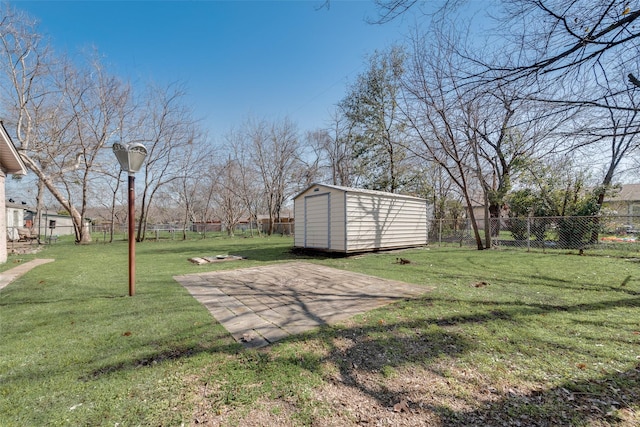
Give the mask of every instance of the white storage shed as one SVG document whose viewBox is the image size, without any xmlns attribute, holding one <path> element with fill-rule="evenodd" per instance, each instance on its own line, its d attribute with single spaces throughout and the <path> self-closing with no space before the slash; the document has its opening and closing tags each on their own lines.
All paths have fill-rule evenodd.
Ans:
<svg viewBox="0 0 640 427">
<path fill-rule="evenodd" d="M 295 236 L 293 247 L 345 253 L 380 250 L 421 246 L 427 244 L 428 223 L 427 214 L 427 201 L 421 198 L 377 191 L 321 184 L 314 184 L 294 197 Z"/>
</svg>

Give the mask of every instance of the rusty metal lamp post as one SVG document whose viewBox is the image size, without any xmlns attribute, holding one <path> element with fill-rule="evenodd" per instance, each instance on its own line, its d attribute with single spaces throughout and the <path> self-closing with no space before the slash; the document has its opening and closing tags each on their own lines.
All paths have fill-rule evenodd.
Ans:
<svg viewBox="0 0 640 427">
<path fill-rule="evenodd" d="M 129 297 L 135 294 L 135 194 L 135 173 L 139 171 L 143 164 L 147 154 L 147 150 L 142 143 L 134 143 L 126 144 L 114 143 L 112 148 L 114 153 L 120 164 L 122 171 L 128 172 L 128 222 L 129 256 Z"/>
</svg>

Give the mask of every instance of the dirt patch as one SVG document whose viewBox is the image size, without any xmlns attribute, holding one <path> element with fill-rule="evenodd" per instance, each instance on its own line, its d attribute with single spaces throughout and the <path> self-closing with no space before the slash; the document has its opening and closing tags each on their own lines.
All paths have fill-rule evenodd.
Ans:
<svg viewBox="0 0 640 427">
<path fill-rule="evenodd" d="M 616 412 L 610 403 L 605 403 L 606 397 L 576 393 L 562 388 L 545 390 L 534 385 L 513 385 L 506 383 L 493 383 L 473 370 L 456 366 L 451 360 L 430 366 L 407 366 L 395 371 L 392 378 L 386 378 L 381 372 L 371 372 L 365 369 L 352 369 L 349 377 L 338 375 L 327 378 L 322 386 L 314 390 L 313 397 L 317 409 L 305 423 L 296 420 L 297 409 L 294 401 L 263 399 L 247 407 L 223 407 L 216 410 L 204 398 L 199 404 L 192 425 L 215 426 L 235 425 L 248 426 L 291 426 L 310 425 L 319 427 L 332 426 L 423 426 L 446 427 L 469 426 L 512 426 L 537 427 L 575 424 L 602 427 L 614 425 L 628 427 L 639 425 L 640 415 L 628 407 Z M 540 407 L 555 408 L 541 416 Z M 347 359 L 335 363 L 350 363 Z"/>
<path fill-rule="evenodd" d="M 211 388 L 197 403 L 194 425 L 221 426 L 225 425 L 252 426 L 432 426 L 438 427 L 477 426 L 514 426 L 533 427 L 575 425 L 595 427 L 615 426 L 628 427 L 640 425 L 640 414 L 633 409 L 640 398 L 640 365 L 626 372 L 573 385 L 567 383 L 557 386 L 519 381 L 515 383 L 481 373 L 469 362 L 460 362 L 456 354 L 466 351 L 467 342 L 453 327 L 405 335 L 396 334 L 392 341 L 381 341 L 373 336 L 376 332 L 351 319 L 332 332 L 330 337 L 325 336 L 304 340 L 304 348 L 322 361 L 312 370 L 322 376 L 322 382 L 313 388 L 303 402 L 289 396 L 262 399 L 248 405 L 220 404 L 219 393 Z M 259 351 L 278 358 L 271 347 Z M 298 414 L 305 410 L 306 416 L 302 422 Z M 620 389 L 619 383 L 629 384 L 627 389 Z"/>
</svg>

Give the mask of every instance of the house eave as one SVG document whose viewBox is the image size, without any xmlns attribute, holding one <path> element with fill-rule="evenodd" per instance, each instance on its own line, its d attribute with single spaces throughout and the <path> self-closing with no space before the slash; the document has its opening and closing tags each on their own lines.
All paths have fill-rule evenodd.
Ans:
<svg viewBox="0 0 640 427">
<path fill-rule="evenodd" d="M 27 169 L 18 152 L 2 121 L 0 121 L 0 164 L 3 170 L 6 174 L 21 175 L 26 175 Z"/>
</svg>

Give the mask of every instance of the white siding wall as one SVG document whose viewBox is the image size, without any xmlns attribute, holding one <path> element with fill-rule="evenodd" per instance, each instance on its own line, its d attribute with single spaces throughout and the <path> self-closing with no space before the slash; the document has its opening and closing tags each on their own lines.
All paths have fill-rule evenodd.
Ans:
<svg viewBox="0 0 640 427">
<path fill-rule="evenodd" d="M 71 235 L 75 234 L 75 230 L 72 218 L 68 216 L 55 215 L 51 215 L 43 214 L 41 220 L 40 226 L 38 231 L 41 236 L 62 235 Z M 49 227 L 49 220 L 56 220 L 56 228 L 52 230 Z M 36 224 L 37 226 L 37 219 Z"/>
<path fill-rule="evenodd" d="M 370 250 L 423 245 L 427 243 L 427 213 L 426 204 L 424 200 L 391 196 L 383 196 L 364 193 L 355 193 L 349 192 L 347 198 L 347 251 Z"/>
<path fill-rule="evenodd" d="M 6 210 L 7 214 L 6 219 L 6 224 L 7 228 L 24 227 L 24 209 L 20 208 L 15 208 L 7 207 Z"/>
<path fill-rule="evenodd" d="M 313 185 L 294 199 L 294 213 L 296 226 L 293 246 L 305 248 L 327 249 L 331 251 L 350 252 L 407 247 L 425 245 L 427 241 L 427 208 L 425 200 L 393 194 L 321 185 Z"/>
<path fill-rule="evenodd" d="M 330 249 L 334 251 L 345 251 L 345 194 L 343 191 L 331 190 L 331 245 Z"/>
<path fill-rule="evenodd" d="M 299 196 L 294 199 L 294 219 L 295 223 L 294 242 L 294 247 L 304 247 L 305 226 L 304 225 L 305 221 L 304 210 L 304 200 L 303 196 Z"/>
<path fill-rule="evenodd" d="M 0 263 L 6 263 L 8 255 L 7 250 L 7 233 L 6 220 L 5 197 L 5 173 L 0 168 Z"/>
<path fill-rule="evenodd" d="M 330 249 L 330 193 L 305 196 L 303 201 L 305 213 L 304 243 L 306 248 Z"/>
</svg>

